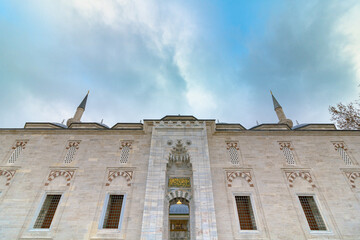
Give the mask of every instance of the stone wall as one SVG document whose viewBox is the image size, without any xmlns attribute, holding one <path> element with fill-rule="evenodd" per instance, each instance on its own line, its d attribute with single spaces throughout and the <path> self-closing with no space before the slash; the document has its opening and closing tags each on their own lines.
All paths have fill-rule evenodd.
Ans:
<svg viewBox="0 0 360 240">
<path fill-rule="evenodd" d="M 184 123 L 170 125 L 159 122 L 145 124 L 144 130 L 44 130 L 38 129 L 0 130 L 0 239 L 167 239 L 166 218 L 166 165 L 171 147 L 167 140 L 179 140 L 192 142 L 187 147 L 192 164 L 193 174 L 191 229 L 192 239 L 359 239 L 360 233 L 360 135 L 358 131 L 222 131 L 216 131 L 212 121 Z M 126 199 L 120 230 L 98 229 L 107 194 L 124 194 Z M 62 197 L 50 229 L 46 230 L 34 230 L 33 225 L 46 193 L 61 193 Z M 310 231 L 297 195 L 314 196 L 326 225 L 327 231 Z M 256 231 L 244 231 L 240 229 L 235 200 L 236 195 L 250 196 L 252 202 L 257 227 Z M 288 164 L 282 148 L 286 142 L 295 160 L 295 165 Z M 124 145 L 130 148 L 127 163 L 119 163 Z M 353 164 L 347 165 L 337 149 L 341 145 Z M 69 164 L 64 161 L 71 146 L 75 146 L 76 150 Z M 19 145 L 21 149 L 13 164 L 7 162 Z M 230 146 L 238 155 L 238 161 L 231 161 L 229 151 Z"/>
</svg>

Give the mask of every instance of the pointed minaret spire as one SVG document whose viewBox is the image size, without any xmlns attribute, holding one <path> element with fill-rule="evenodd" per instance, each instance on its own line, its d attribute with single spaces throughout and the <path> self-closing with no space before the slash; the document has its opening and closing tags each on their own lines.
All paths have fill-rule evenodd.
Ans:
<svg viewBox="0 0 360 240">
<path fill-rule="evenodd" d="M 78 107 L 79 108 L 81 108 L 85 110 L 87 100 L 89 92 L 89 90 L 86 96 L 85 96 L 83 100 Z"/>
<path fill-rule="evenodd" d="M 287 119 L 281 106 L 276 99 L 273 94 L 271 90 L 270 93 L 271 93 L 274 107 L 274 109 L 277 115 L 279 120 L 279 124 L 286 124 L 291 128 L 293 127 L 293 123 L 292 120 L 288 119 Z"/>
<path fill-rule="evenodd" d="M 80 121 L 82 116 L 82 115 L 85 110 L 87 99 L 89 92 L 88 90 L 88 92 L 78 107 L 73 118 L 68 119 L 67 124 L 68 128 L 69 127 L 71 123 L 78 122 L 82 122 Z"/>
<path fill-rule="evenodd" d="M 276 99 L 273 94 L 271 90 L 270 91 L 270 92 L 272 96 L 273 103 L 274 107 L 274 111 L 275 109 L 280 107 L 281 109 L 281 106 Z"/>
</svg>

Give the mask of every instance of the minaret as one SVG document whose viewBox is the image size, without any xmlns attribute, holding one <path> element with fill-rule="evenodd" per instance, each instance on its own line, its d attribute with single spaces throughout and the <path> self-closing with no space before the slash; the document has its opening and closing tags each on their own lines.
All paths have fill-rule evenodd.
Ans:
<svg viewBox="0 0 360 240">
<path fill-rule="evenodd" d="M 70 126 L 71 123 L 78 122 L 82 122 L 80 121 L 82 116 L 82 115 L 85 110 L 87 99 L 89 92 L 89 90 L 87 94 L 84 98 L 78 107 L 73 118 L 68 119 L 67 124 L 67 126 Z"/>
<path fill-rule="evenodd" d="M 281 106 L 278 102 L 270 90 L 271 93 L 274 107 L 274 109 L 277 115 L 279 120 L 279 124 L 286 124 L 291 128 L 293 127 L 293 123 L 292 120 L 286 118 L 286 117 Z"/>
</svg>

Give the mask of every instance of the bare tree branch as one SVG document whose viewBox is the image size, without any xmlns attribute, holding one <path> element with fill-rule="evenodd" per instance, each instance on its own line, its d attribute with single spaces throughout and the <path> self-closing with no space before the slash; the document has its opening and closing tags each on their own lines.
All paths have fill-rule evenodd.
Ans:
<svg viewBox="0 0 360 240">
<path fill-rule="evenodd" d="M 331 115 L 331 120 L 336 121 L 336 124 L 338 128 L 342 129 L 355 130 L 360 129 L 360 104 L 356 101 L 355 103 L 351 103 L 347 105 L 341 104 L 343 103 L 338 103 L 337 106 L 329 106 L 329 111 L 332 116 Z"/>
</svg>

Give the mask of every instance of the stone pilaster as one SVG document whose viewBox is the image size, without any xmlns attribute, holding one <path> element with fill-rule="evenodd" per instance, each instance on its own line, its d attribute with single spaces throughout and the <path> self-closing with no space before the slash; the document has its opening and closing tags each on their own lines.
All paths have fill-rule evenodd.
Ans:
<svg viewBox="0 0 360 240">
<path fill-rule="evenodd" d="M 205 122 L 200 122 L 196 121 L 192 122 L 187 121 L 185 122 L 162 122 L 155 122 L 153 127 L 147 179 L 142 227 L 141 239 L 146 240 L 157 240 L 168 239 L 168 236 L 164 236 L 164 221 L 167 216 L 164 215 L 164 210 L 166 198 L 166 164 L 168 161 L 169 148 L 166 146 L 168 141 L 182 140 L 184 142 L 191 138 L 192 144 L 188 149 L 193 170 L 193 185 L 192 187 L 193 195 L 192 199 L 193 213 L 190 220 L 191 226 L 191 233 L 192 239 L 217 239 L 217 232 L 212 184 L 209 155 Z"/>
</svg>

